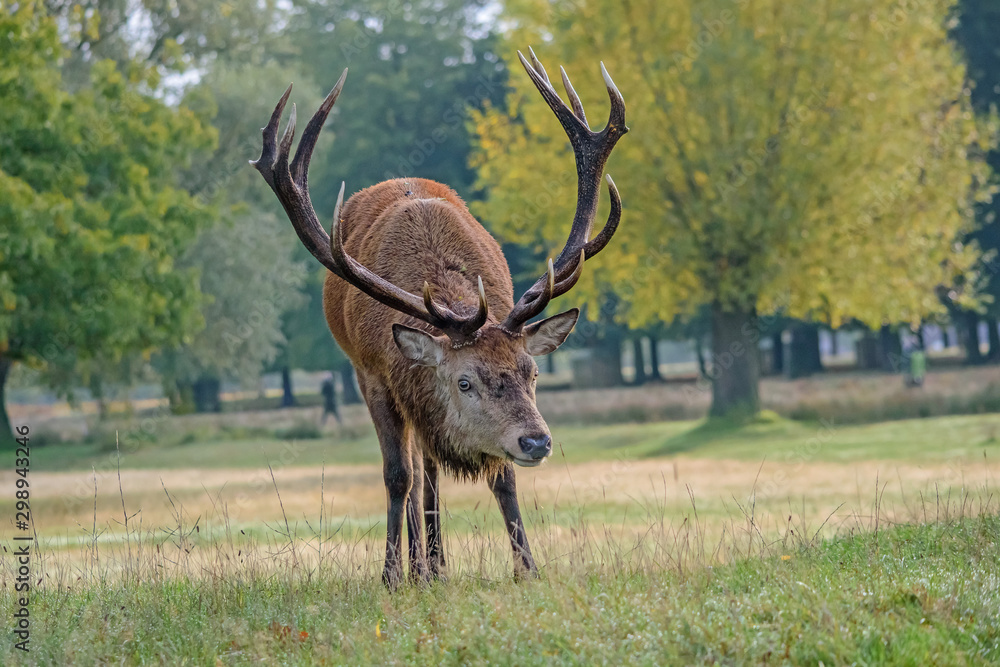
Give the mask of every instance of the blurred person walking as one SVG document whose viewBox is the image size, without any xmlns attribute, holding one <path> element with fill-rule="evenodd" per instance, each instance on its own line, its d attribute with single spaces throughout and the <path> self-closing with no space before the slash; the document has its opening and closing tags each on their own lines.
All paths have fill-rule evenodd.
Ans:
<svg viewBox="0 0 1000 667">
<path fill-rule="evenodd" d="M 336 392 L 332 373 L 329 373 L 322 382 L 321 387 L 321 392 L 323 399 L 323 412 L 321 420 L 321 426 L 324 425 L 329 415 L 333 415 L 339 425 L 342 423 L 336 399 Z"/>
</svg>

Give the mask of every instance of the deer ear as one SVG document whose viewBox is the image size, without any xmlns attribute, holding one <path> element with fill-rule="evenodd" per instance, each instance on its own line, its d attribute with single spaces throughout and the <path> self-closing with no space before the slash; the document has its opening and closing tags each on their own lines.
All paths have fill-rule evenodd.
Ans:
<svg viewBox="0 0 1000 667">
<path fill-rule="evenodd" d="M 443 350 L 439 341 L 429 334 L 400 324 L 393 324 L 392 330 L 395 342 L 404 357 L 422 366 L 437 367 L 443 357 Z"/>
<path fill-rule="evenodd" d="M 533 356 L 539 356 L 548 354 L 554 351 L 565 341 L 577 322 L 580 312 L 577 307 L 565 312 L 540 321 L 527 326 L 524 331 L 527 351 Z"/>
</svg>

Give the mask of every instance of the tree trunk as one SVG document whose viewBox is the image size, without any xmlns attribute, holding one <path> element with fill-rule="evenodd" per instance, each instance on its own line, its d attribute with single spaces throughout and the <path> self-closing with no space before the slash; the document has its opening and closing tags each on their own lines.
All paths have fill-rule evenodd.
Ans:
<svg viewBox="0 0 1000 667">
<path fill-rule="evenodd" d="M 651 368 L 650 379 L 656 381 L 662 381 L 663 377 L 660 368 L 660 363 L 658 347 L 659 341 L 654 337 L 650 337 L 650 362 Z"/>
<path fill-rule="evenodd" d="M 1000 361 L 1000 331 L 998 331 L 998 322 L 996 318 L 987 317 L 985 321 L 987 325 L 989 349 L 987 356 L 988 361 L 992 362 L 996 362 Z"/>
<path fill-rule="evenodd" d="M 168 395 L 168 399 L 171 412 L 176 415 L 189 414 L 195 410 L 194 397 L 194 391 L 192 383 L 176 381 L 167 385 L 166 391 Z"/>
<path fill-rule="evenodd" d="M 788 377 L 792 379 L 806 377 L 823 370 L 819 345 L 819 326 L 813 323 L 799 322 L 793 325 L 791 329 L 791 341 L 789 347 L 789 357 L 787 367 Z"/>
<path fill-rule="evenodd" d="M 622 348 L 623 336 L 613 330 L 598 342 L 595 362 L 600 369 L 600 374 L 609 384 L 604 386 L 621 386 L 625 384 L 621 371 Z"/>
<path fill-rule="evenodd" d="M 756 339 L 745 335 L 744 327 L 756 319 L 755 309 L 734 310 L 726 308 L 717 303 L 712 305 L 712 372 L 713 395 L 710 416 L 749 419 L 760 411 L 759 393 L 760 362 Z"/>
<path fill-rule="evenodd" d="M 905 371 L 905 366 L 902 351 L 902 347 L 898 330 L 885 324 L 880 330 L 879 335 L 879 365 L 882 370 L 895 373 Z"/>
<path fill-rule="evenodd" d="M 341 367 L 339 372 L 341 377 L 343 390 L 342 401 L 343 405 L 356 404 L 360 404 L 362 400 L 355 381 L 355 372 L 353 367 L 349 362 L 345 362 Z"/>
<path fill-rule="evenodd" d="M 282 388 L 283 392 L 282 397 L 281 407 L 293 407 L 296 403 L 293 390 L 291 374 L 291 370 L 288 366 L 284 366 L 281 371 L 282 379 Z"/>
<path fill-rule="evenodd" d="M 975 312 L 968 311 L 963 314 L 962 322 L 963 326 L 962 336 L 964 345 L 966 349 L 966 362 L 971 365 L 977 365 L 982 363 L 983 359 L 980 348 L 979 327 L 978 328 L 979 318 Z"/>
<path fill-rule="evenodd" d="M 91 376 L 89 384 L 89 389 L 92 397 L 97 404 L 98 410 L 98 421 L 103 422 L 107 420 L 109 413 L 109 407 L 107 397 L 104 390 L 104 384 L 100 376 L 96 373 Z"/>
<path fill-rule="evenodd" d="M 616 333 L 610 332 L 603 338 L 595 340 L 590 355 L 573 358 L 572 362 L 573 376 L 573 387 L 582 389 L 620 386 L 624 384 L 621 368 L 622 337 Z"/>
<path fill-rule="evenodd" d="M 915 334 L 917 341 L 918 348 L 921 350 L 926 350 L 926 342 L 924 332 L 924 327 L 921 323 L 916 329 Z"/>
<path fill-rule="evenodd" d="M 218 378 L 210 377 L 205 376 L 200 378 L 192 384 L 194 405 L 197 412 L 202 413 L 221 412 L 221 401 L 220 397 L 221 383 Z"/>
<path fill-rule="evenodd" d="M 633 364 L 635 373 L 633 384 L 638 385 L 644 384 L 647 380 L 645 369 L 645 363 L 641 338 L 635 338 L 632 340 L 633 356 Z"/>
<path fill-rule="evenodd" d="M 555 359 L 554 355 L 550 353 L 545 358 L 546 374 L 552 375 L 556 373 Z"/>
<path fill-rule="evenodd" d="M 783 375 L 785 366 L 785 354 L 783 337 L 784 331 L 778 331 L 772 335 L 772 373 L 776 375 Z"/>
<path fill-rule="evenodd" d="M 879 342 L 872 331 L 866 328 L 863 333 L 862 337 L 857 340 L 855 344 L 856 352 L 856 363 L 858 368 L 862 370 L 875 370 L 879 368 Z"/>
<path fill-rule="evenodd" d="M 16 441 L 6 407 L 6 382 L 13 364 L 13 360 L 0 355 L 0 451 L 13 451 L 16 447 Z"/>
<path fill-rule="evenodd" d="M 830 351 L 831 357 L 835 357 L 839 356 L 839 352 L 838 333 L 836 329 L 831 329 L 830 347 Z"/>
<path fill-rule="evenodd" d="M 942 347 L 946 350 L 951 347 L 951 343 L 949 331 L 947 325 L 942 325 L 940 328 L 941 333 Z"/>
</svg>

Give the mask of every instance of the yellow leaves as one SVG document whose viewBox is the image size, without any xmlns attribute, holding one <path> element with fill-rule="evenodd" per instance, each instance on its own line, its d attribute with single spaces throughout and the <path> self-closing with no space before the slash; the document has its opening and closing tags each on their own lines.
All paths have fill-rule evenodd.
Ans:
<svg viewBox="0 0 1000 667">
<path fill-rule="evenodd" d="M 172 60 L 176 60 L 184 57 L 184 48 L 172 38 L 167 38 L 164 42 L 163 51 L 166 58 Z"/>
<path fill-rule="evenodd" d="M 89 40 L 97 40 L 100 36 L 100 28 L 101 18 L 99 13 L 95 11 L 90 11 L 89 16 L 85 7 L 81 4 L 74 4 L 71 11 L 71 17 L 70 24 L 76 26 L 80 26 L 80 33 L 79 37 Z"/>
<path fill-rule="evenodd" d="M 120 237 L 119 242 L 122 246 L 131 248 L 140 252 L 145 252 L 149 250 L 150 246 L 150 238 L 149 234 L 140 234 L 136 235 L 124 235 Z"/>
<path fill-rule="evenodd" d="M 130 182 L 138 184 L 146 183 L 148 181 L 149 171 L 147 166 L 137 163 L 133 163 L 129 165 L 128 174 L 128 178 Z"/>
<path fill-rule="evenodd" d="M 560 24 L 561 33 L 538 54 L 551 68 L 565 64 L 593 122 L 605 115 L 606 104 L 586 79 L 598 49 L 626 99 L 632 132 L 617 146 L 610 167 L 626 204 L 621 230 L 593 268 L 597 278 L 576 287 L 580 298 L 595 299 L 608 284 L 628 285 L 633 296 L 629 319 L 669 318 L 693 304 L 762 289 L 761 302 L 791 304 L 805 312 L 825 302 L 832 318 L 933 307 L 933 283 L 970 264 L 971 258 L 947 245 L 969 228 L 968 198 L 984 198 L 971 184 L 986 181 L 980 168 L 964 155 L 965 146 L 992 134 L 971 117 L 960 68 L 947 48 L 938 3 L 915 4 L 905 29 L 872 30 L 872 16 L 885 22 L 897 0 L 845 0 L 841 3 L 707 0 L 697 5 L 677 0 L 623 10 L 610 0 L 585 0 L 585 10 L 604 17 L 606 31 L 628 41 L 612 50 L 583 22 Z M 480 145 L 473 162 L 489 198 L 473 207 L 500 237 L 552 250 L 564 241 L 575 199 L 572 163 L 561 128 L 512 59 L 510 114 L 489 110 L 472 121 Z M 512 7 L 512 29 L 509 43 L 520 46 L 542 26 L 552 9 L 543 1 Z M 705 29 L 725 11 L 733 11 L 732 21 L 713 31 Z M 940 110 L 938 100 L 961 100 L 952 109 Z M 914 293 L 899 305 L 894 291 Z M 551 186 L 565 173 L 570 179 L 559 187 Z M 647 275 L 630 272 L 648 264 Z"/>
</svg>

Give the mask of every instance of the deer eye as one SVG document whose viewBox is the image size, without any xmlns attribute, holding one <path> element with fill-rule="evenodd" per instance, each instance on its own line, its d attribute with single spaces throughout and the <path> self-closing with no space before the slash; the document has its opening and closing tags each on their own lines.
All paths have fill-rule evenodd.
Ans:
<svg viewBox="0 0 1000 667">
<path fill-rule="evenodd" d="M 468 392 L 472 387 L 471 383 L 466 379 L 459 379 L 458 385 L 459 389 L 464 392 Z"/>
</svg>

